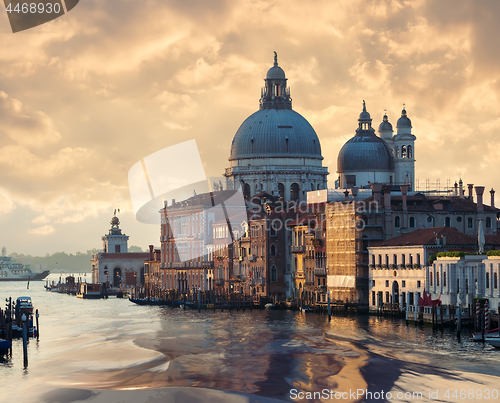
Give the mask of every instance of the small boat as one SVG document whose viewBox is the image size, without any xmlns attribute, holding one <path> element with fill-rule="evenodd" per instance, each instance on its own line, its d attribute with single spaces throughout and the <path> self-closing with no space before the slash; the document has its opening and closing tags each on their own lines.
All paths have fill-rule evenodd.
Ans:
<svg viewBox="0 0 500 403">
<path fill-rule="evenodd" d="M 168 301 L 155 298 L 151 299 L 143 299 L 133 298 L 129 297 L 129 301 L 130 301 L 138 305 L 147 305 L 158 306 L 171 305 Z"/>
<path fill-rule="evenodd" d="M 313 313 L 314 311 L 311 307 L 307 306 L 302 306 L 300 310 L 301 310 L 302 313 Z"/>
<path fill-rule="evenodd" d="M 8 340 L 0 340 L 0 354 L 4 353 L 4 352 L 12 347 L 12 342 Z"/>
<path fill-rule="evenodd" d="M 484 341 L 496 348 L 500 348 L 500 337 L 498 333 L 495 334 L 497 335 L 486 335 L 485 333 Z"/>
<path fill-rule="evenodd" d="M 18 310 L 19 308 L 20 313 L 32 314 L 33 312 L 33 307 L 32 302 L 30 297 L 18 297 L 17 299 L 16 306 Z"/>
<path fill-rule="evenodd" d="M 483 337 L 483 333 L 481 332 L 477 332 L 473 334 L 473 341 L 485 341 L 485 340 L 488 335 L 490 335 L 493 337 L 495 337 L 495 335 L 498 335 L 499 329 L 497 328 L 495 329 L 489 330 L 484 332 L 484 339 Z"/>
<path fill-rule="evenodd" d="M 83 283 L 81 284 L 80 285 L 80 289 L 77 293 L 76 295 L 78 298 L 87 299 L 98 299 L 103 298 L 103 294 L 101 291 L 101 284 L 99 283 Z"/>
<path fill-rule="evenodd" d="M 278 308 L 278 306 L 272 303 L 269 303 L 265 304 L 265 309 L 273 310 L 277 310 Z"/>
</svg>

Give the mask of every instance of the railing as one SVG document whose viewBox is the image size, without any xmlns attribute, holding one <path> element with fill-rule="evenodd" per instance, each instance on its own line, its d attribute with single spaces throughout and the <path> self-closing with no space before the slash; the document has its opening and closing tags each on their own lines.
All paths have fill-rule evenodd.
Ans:
<svg viewBox="0 0 500 403">
<path fill-rule="evenodd" d="M 314 271 L 314 275 L 319 276 L 326 276 L 326 268 L 315 268 Z"/>
<path fill-rule="evenodd" d="M 204 261 L 200 262 L 168 262 L 160 265 L 162 269 L 168 269 L 170 268 L 177 269 L 202 268 L 212 268 L 215 266 L 214 265 L 213 261 Z"/>
<path fill-rule="evenodd" d="M 291 246 L 291 252 L 294 253 L 305 253 L 305 245 L 302 245 L 298 246 Z"/>
</svg>

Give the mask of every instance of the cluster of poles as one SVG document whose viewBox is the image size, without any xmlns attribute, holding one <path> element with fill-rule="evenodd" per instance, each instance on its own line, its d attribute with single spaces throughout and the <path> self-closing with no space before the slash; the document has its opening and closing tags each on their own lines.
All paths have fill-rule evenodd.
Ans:
<svg viewBox="0 0 500 403">
<path fill-rule="evenodd" d="M 28 346 L 30 332 L 38 341 L 40 335 L 39 328 L 39 317 L 38 308 L 35 312 L 34 318 L 32 312 L 27 312 L 22 310 L 14 304 L 10 296 L 6 301 L 6 306 L 4 310 L 0 309 L 0 335 L 2 335 L 4 339 L 11 342 L 15 338 L 22 337 L 23 343 L 23 351 L 24 367 L 28 367 Z M 9 355 L 12 355 L 12 345 L 9 350 Z M 36 327 L 33 327 L 33 319 L 35 318 Z M 32 332 L 29 331 L 31 327 Z"/>
</svg>

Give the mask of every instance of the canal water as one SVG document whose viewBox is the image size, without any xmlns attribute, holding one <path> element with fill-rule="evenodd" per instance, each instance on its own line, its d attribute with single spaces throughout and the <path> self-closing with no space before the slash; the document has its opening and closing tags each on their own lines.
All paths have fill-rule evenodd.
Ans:
<svg viewBox="0 0 500 403">
<path fill-rule="evenodd" d="M 29 366 L 23 369 L 22 341 L 14 341 L 12 356 L 0 356 L 0 402 L 172 402 L 361 401 L 435 401 L 500 402 L 500 351 L 484 344 L 472 342 L 466 333 L 459 341 L 452 332 L 407 326 L 404 321 L 370 317 L 332 317 L 331 323 L 326 316 L 286 311 L 235 311 L 213 312 L 165 307 L 137 306 L 126 299 L 84 300 L 71 296 L 47 292 L 43 289 L 44 282 L 31 282 L 29 290 L 24 282 L 0 282 L 0 298 L 30 296 L 40 313 L 40 340 L 31 339 L 29 346 Z M 57 281 L 59 275 L 50 275 L 48 279 Z"/>
</svg>

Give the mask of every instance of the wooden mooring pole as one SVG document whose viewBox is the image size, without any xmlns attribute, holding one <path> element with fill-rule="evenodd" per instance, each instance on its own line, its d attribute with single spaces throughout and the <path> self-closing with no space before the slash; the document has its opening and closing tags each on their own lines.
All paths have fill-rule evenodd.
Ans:
<svg viewBox="0 0 500 403">
<path fill-rule="evenodd" d="M 40 331 L 39 328 L 39 316 L 38 309 L 36 309 L 36 315 L 35 313 L 36 321 L 36 335 L 38 341 L 39 338 Z"/>
</svg>

